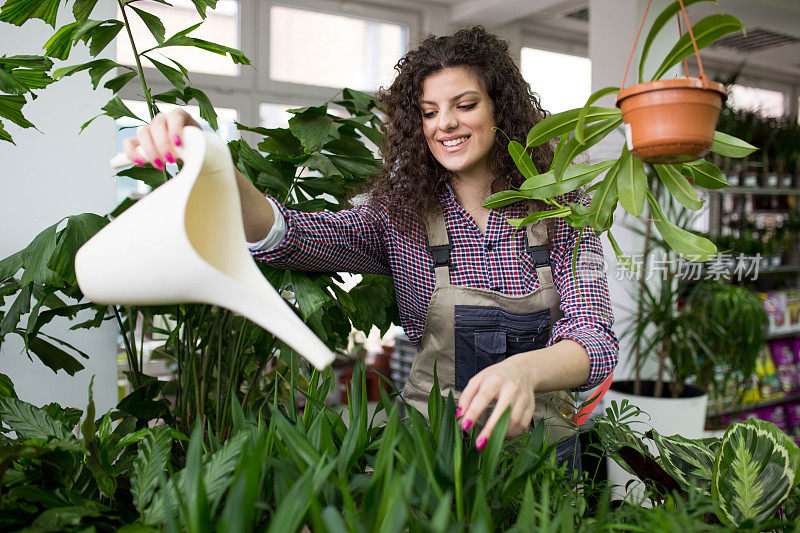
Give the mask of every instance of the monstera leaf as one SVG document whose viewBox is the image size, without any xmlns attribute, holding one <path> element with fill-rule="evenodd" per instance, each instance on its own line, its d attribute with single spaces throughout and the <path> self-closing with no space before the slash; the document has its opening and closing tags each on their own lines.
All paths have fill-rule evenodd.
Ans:
<svg viewBox="0 0 800 533">
<path fill-rule="evenodd" d="M 772 516 L 781 502 L 786 498 L 799 481 L 800 450 L 793 440 L 771 423 L 756 419 L 750 419 L 744 422 L 732 425 L 727 431 L 721 442 L 715 461 L 711 486 L 712 496 L 718 508 L 717 516 L 727 525 L 736 527 L 751 519 L 757 523 Z"/>
</svg>

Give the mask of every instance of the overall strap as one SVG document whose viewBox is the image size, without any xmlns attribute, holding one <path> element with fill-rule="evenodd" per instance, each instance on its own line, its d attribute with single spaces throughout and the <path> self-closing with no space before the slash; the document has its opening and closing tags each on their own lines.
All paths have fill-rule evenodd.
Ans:
<svg viewBox="0 0 800 533">
<path fill-rule="evenodd" d="M 450 284 L 450 270 L 451 264 L 450 255 L 453 247 L 450 238 L 443 213 L 439 208 L 435 213 L 428 217 L 426 225 L 426 245 L 433 258 L 436 286 L 445 286 Z"/>
<path fill-rule="evenodd" d="M 542 285 L 553 284 L 553 278 L 549 254 L 551 247 L 549 239 L 546 220 L 540 220 L 526 226 L 527 244 L 528 251 L 534 263 L 538 277 Z"/>
</svg>

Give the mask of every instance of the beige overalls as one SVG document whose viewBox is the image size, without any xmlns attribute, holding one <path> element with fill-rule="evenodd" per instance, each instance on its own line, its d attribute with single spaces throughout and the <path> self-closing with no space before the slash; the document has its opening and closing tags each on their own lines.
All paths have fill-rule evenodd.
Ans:
<svg viewBox="0 0 800 533">
<path fill-rule="evenodd" d="M 546 221 L 539 221 L 526 227 L 528 251 L 532 255 L 540 285 L 534 292 L 521 296 L 511 296 L 490 290 L 450 284 L 450 252 L 452 247 L 443 214 L 439 212 L 427 222 L 428 248 L 434 259 L 435 286 L 429 305 L 422 337 L 403 391 L 403 398 L 428 418 L 427 407 L 429 394 L 434 384 L 433 369 L 436 358 L 439 385 L 444 398 L 452 391 L 456 401 L 471 378 L 485 368 L 515 354 L 545 347 L 550 337 L 552 325 L 562 316 L 559 296 L 554 285 L 549 256 L 549 244 Z M 535 409 L 532 423 L 546 423 L 551 442 L 561 441 L 557 453 L 559 463 L 573 458 L 575 431 L 569 427 L 556 405 L 571 405 L 571 399 L 564 391 L 535 393 Z M 492 409 L 487 409 L 476 422 L 476 428 L 483 427 Z"/>
</svg>

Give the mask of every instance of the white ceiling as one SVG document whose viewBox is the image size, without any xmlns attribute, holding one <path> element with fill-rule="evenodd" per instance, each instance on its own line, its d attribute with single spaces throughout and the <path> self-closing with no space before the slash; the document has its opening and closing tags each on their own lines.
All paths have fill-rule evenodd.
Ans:
<svg viewBox="0 0 800 533">
<path fill-rule="evenodd" d="M 535 34 L 538 30 L 552 35 L 554 29 L 567 32 L 572 40 L 588 39 L 588 22 L 567 18 L 568 14 L 588 7 L 589 0 L 426 0 L 430 3 L 449 6 L 452 23 L 468 21 L 477 22 L 491 27 L 519 21 L 526 25 L 528 33 Z M 718 0 L 718 6 L 710 2 L 692 5 L 689 12 L 698 18 L 714 13 L 729 13 L 740 19 L 747 30 L 759 29 L 800 39 L 800 0 Z M 707 56 L 711 64 L 718 63 L 720 70 L 726 64 L 731 65 L 746 61 L 746 71 L 754 75 L 762 75 L 795 84 L 800 83 L 800 42 L 747 53 L 718 48 L 703 50 L 704 62 Z"/>
</svg>

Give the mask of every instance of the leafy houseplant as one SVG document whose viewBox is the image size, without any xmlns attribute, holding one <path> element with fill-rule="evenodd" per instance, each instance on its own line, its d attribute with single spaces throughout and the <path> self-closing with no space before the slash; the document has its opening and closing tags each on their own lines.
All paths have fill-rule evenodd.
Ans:
<svg viewBox="0 0 800 533">
<path fill-rule="evenodd" d="M 730 528 L 751 528 L 756 531 L 776 530 L 789 527 L 800 518 L 800 451 L 792 439 L 770 422 L 754 419 L 731 425 L 722 438 L 687 439 L 679 435 L 664 436 L 653 430 L 643 433 L 633 428 L 629 422 L 640 415 L 639 409 L 624 401 L 618 405 L 615 401 L 607 410 L 606 416 L 598 417 L 595 424 L 603 445 L 619 464 L 645 482 L 653 503 L 666 502 L 668 494 L 696 495 L 712 498 L 714 518 Z M 644 444 L 645 440 L 652 441 L 659 453 L 656 457 Z"/>
<path fill-rule="evenodd" d="M 624 122 L 620 109 L 591 106 L 595 101 L 604 95 L 620 92 L 618 87 L 608 87 L 594 93 L 583 108 L 562 112 L 543 119 L 530 130 L 525 145 L 513 140 L 509 143 L 508 150 L 520 171 L 526 179 L 518 190 L 502 191 L 491 196 L 483 203 L 486 208 L 501 207 L 524 199 L 540 199 L 552 205 L 553 209 L 533 214 L 523 219 L 508 220 L 512 225 L 521 226 L 543 218 L 561 218 L 580 231 L 590 227 L 598 236 L 606 233 L 621 263 L 633 268 L 631 260 L 625 256 L 610 231 L 616 206 L 620 205 L 633 216 L 643 216 L 646 201 L 650 207 L 654 224 L 668 245 L 682 257 L 696 261 L 705 261 L 717 252 L 712 242 L 677 225 L 664 216 L 647 182 L 644 164 L 624 145 L 619 158 L 588 165 L 569 165 L 575 156 L 598 143 Z M 673 164 L 648 164 L 675 200 L 691 210 L 699 210 L 703 204 L 692 185 L 708 189 L 719 189 L 729 184 L 715 165 L 705 160 Z M 663 77 L 667 71 L 698 50 L 711 44 L 724 35 L 742 29 L 741 23 L 732 15 L 712 15 L 701 20 L 691 27 L 692 32 L 679 38 L 653 75 L 653 81 Z M 644 83 L 644 67 L 651 45 L 670 18 L 681 10 L 681 4 L 677 1 L 669 4 L 654 21 L 646 37 L 639 65 L 639 81 Z M 756 149 L 742 140 L 715 131 L 711 151 L 729 157 L 743 157 Z M 540 174 L 527 150 L 557 138 L 559 139 L 551 167 Z M 590 183 L 604 173 L 604 177 L 588 188 L 595 193 L 589 206 L 578 203 L 562 204 L 555 198 Z M 703 0 L 687 0 L 681 3 L 687 6 Z"/>
<path fill-rule="evenodd" d="M 259 408 L 275 398 L 295 409 L 295 384 L 305 385 L 310 375 L 292 352 L 270 334 L 223 309 L 201 305 L 145 307 L 98 306 L 84 300 L 76 283 L 73 262 L 76 250 L 109 221 L 133 204 L 128 198 L 106 217 L 91 213 L 70 216 L 62 230 L 57 223 L 42 231 L 28 246 L 0 262 L 0 298 L 11 298 L 11 306 L 0 317 L 0 343 L 8 333 L 22 336 L 26 349 L 54 371 L 63 369 L 72 374 L 84 368 L 76 357 L 89 357 L 60 340 L 49 337 L 40 329 L 56 316 L 74 317 L 81 310 L 93 310 L 94 318 L 72 328 L 94 328 L 106 320 L 115 320 L 122 331 L 133 392 L 118 404 L 119 412 L 135 416 L 140 427 L 159 419 L 188 433 L 196 420 L 204 420 L 204 432 L 225 441 L 232 428 L 231 401 Z M 288 128 L 253 128 L 238 123 L 238 127 L 264 136 L 257 150 L 241 140 L 228 143 L 237 168 L 261 190 L 293 208 L 307 211 L 346 208 L 348 194 L 380 166 L 361 136 L 377 144 L 380 137 L 375 100 L 366 94 L 344 89 L 333 103 L 346 109 L 344 118 L 328 113 L 328 104 L 295 110 Z M 90 43 L 90 53 L 96 57 L 117 35 L 126 35 L 137 55 L 136 69 L 103 58 L 60 68 L 49 76 L 50 58 L 24 55 L 4 58 L 1 90 L 25 86 L 27 91 L 46 86 L 41 80 L 53 81 L 88 69 L 94 88 L 116 68 L 124 72 L 103 85 L 115 91 L 133 80 L 141 80 L 151 119 L 158 111 L 158 103 L 197 100 L 202 118 L 216 128 L 216 112 L 207 97 L 189 83 L 187 70 L 153 62 L 174 86 L 170 91 L 153 94 L 145 82 L 140 57 L 167 46 L 195 46 L 214 53 L 227 54 L 236 62 L 250 64 L 242 52 L 188 36 L 198 24 L 167 38 L 160 20 L 128 2 L 120 2 L 124 21 L 93 21 L 89 17 L 96 2 L 78 1 L 73 6 L 74 21 L 60 27 L 45 46 L 46 53 L 65 60 L 73 46 L 82 40 Z M 338 275 L 280 271 L 260 263 L 259 268 L 277 289 L 285 292 L 314 332 L 334 349 L 346 348 L 351 327 L 368 331 L 374 324 L 384 331 L 392 321 L 397 322 L 391 278 L 367 275 L 349 294 L 336 285 Z M 54 26 L 60 2 L 9 2 L 0 8 L 0 20 L 20 24 L 36 16 Z M 146 333 L 159 333 L 167 340 L 154 352 L 173 366 L 177 379 L 165 382 L 143 374 L 144 349 L 142 340 Z M 154 49 L 138 52 L 127 22 L 129 15 L 141 18 L 158 42 Z M 135 166 L 117 173 L 157 187 L 172 177 L 169 171 Z M 136 117 L 116 95 L 102 109 L 110 118 Z M 206 7 L 214 7 L 214 1 L 195 0 L 198 11 L 204 18 Z M 18 108 L 0 107 L 12 120 L 22 116 Z M 25 102 L 23 93 L 8 97 L 4 102 Z M 163 328 L 154 326 L 156 316 L 168 318 Z M 141 319 L 141 339 L 133 338 Z M 28 70 L 11 65 L 30 65 Z M 317 198 L 327 192 L 329 200 Z M 27 323 L 21 318 L 30 311 Z"/>
</svg>

